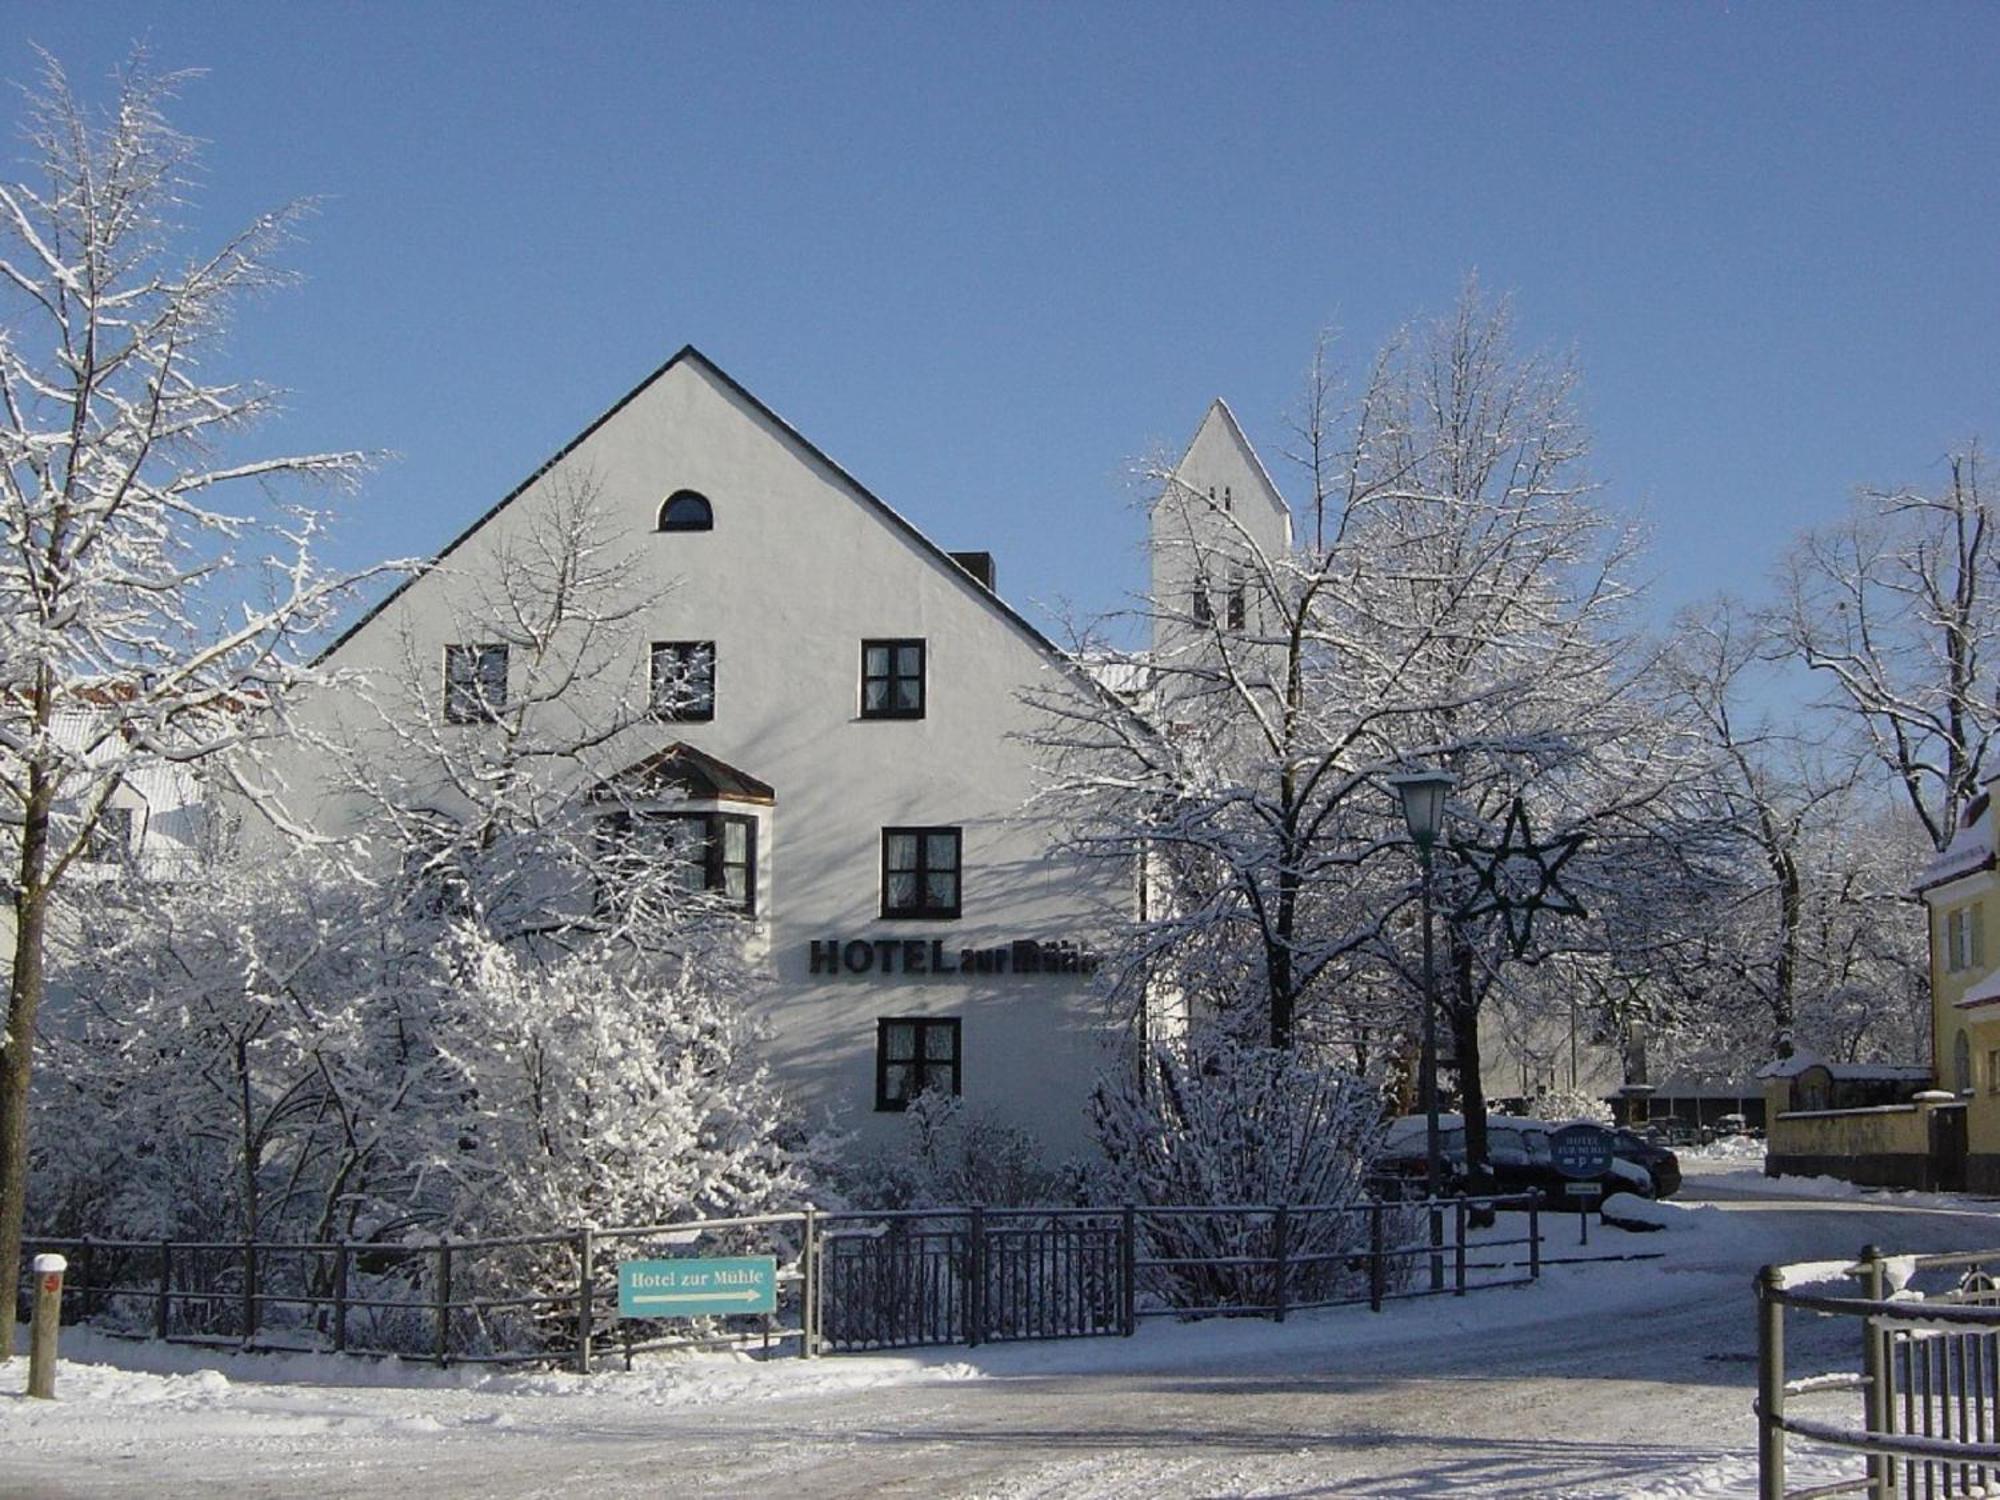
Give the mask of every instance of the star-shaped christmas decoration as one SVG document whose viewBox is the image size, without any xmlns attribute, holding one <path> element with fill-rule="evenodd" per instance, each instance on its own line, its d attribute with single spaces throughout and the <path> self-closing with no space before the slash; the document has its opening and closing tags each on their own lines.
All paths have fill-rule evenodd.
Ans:
<svg viewBox="0 0 2000 1500">
<path fill-rule="evenodd" d="M 1515 957 L 1524 957 L 1531 942 L 1534 916 L 1542 910 L 1558 916 L 1584 916 L 1586 908 L 1560 883 L 1560 872 L 1585 839 L 1583 833 L 1571 833 L 1539 845 L 1535 842 L 1524 803 L 1519 797 L 1514 800 L 1498 844 L 1456 843 L 1454 847 L 1478 881 L 1470 897 L 1454 914 L 1460 922 L 1491 914 L 1500 915 Z"/>
</svg>

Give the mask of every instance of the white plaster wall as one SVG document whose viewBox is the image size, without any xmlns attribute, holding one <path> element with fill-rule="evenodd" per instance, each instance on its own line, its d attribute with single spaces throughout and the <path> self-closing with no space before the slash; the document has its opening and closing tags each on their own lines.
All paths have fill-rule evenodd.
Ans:
<svg viewBox="0 0 2000 1500">
<path fill-rule="evenodd" d="M 533 485 L 338 647 L 328 665 L 392 680 L 400 671 L 405 638 L 439 672 L 445 643 L 468 639 L 481 579 L 497 548 L 525 534 L 558 485 L 589 480 L 641 565 L 649 598 L 631 669 L 643 683 L 648 640 L 715 640 L 718 654 L 713 722 L 650 726 L 605 749 L 603 775 L 678 739 L 769 783 L 776 793 L 758 854 L 760 928 L 777 984 L 765 1009 L 773 1069 L 809 1107 L 828 1109 L 865 1138 L 882 1138 L 901 1118 L 873 1113 L 877 1017 L 960 1016 L 963 1026 L 963 1097 L 1037 1131 L 1058 1152 L 1083 1145 L 1082 1108 L 1093 1076 L 1118 1056 L 1122 1033 L 1104 1023 L 1083 976 L 816 977 L 807 973 L 810 942 L 830 938 L 939 938 L 951 949 L 1002 945 L 1019 938 L 1082 940 L 1129 896 L 1123 879 L 1051 856 L 1047 831 L 1020 816 L 1035 787 L 1031 750 L 1014 738 L 1030 723 L 1018 692 L 1057 671 L 1044 647 L 950 562 L 930 552 L 693 355 L 670 366 Z M 956 921 L 884 921 L 879 917 L 882 827 L 933 824 L 963 828 L 963 915 Z M 860 719 L 860 641 L 880 636 L 927 640 L 927 714 L 922 720 Z M 682 487 L 702 492 L 715 507 L 713 532 L 661 534 L 654 529 L 661 500 Z M 325 694 L 305 711 L 315 726 L 366 721 L 351 698 Z M 337 827 L 350 812 L 323 789 L 312 799 L 313 817 Z"/>
</svg>

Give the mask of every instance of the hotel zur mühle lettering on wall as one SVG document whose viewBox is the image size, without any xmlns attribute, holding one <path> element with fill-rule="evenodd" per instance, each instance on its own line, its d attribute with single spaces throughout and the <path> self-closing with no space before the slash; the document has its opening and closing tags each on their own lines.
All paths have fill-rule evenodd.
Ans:
<svg viewBox="0 0 2000 1500">
<path fill-rule="evenodd" d="M 1089 1088 L 1103 1068 L 1130 1063 L 1136 1028 L 1105 1005 L 1094 987 L 1103 932 L 1133 909 L 1136 872 L 1067 853 L 1051 815 L 1037 810 L 1031 691 L 1103 689 L 1001 598 L 988 554 L 943 551 L 700 353 L 689 347 L 647 378 L 330 648 L 323 665 L 360 682 L 434 671 L 449 735 L 490 734 L 475 705 L 503 699 L 516 664 L 490 621 L 492 576 L 566 498 L 588 492 L 614 548 L 642 583 L 634 648 L 683 689 L 674 711 L 623 729 L 596 750 L 595 776 L 657 789 L 647 814 L 695 843 L 694 878 L 746 915 L 744 940 L 770 979 L 756 1001 L 770 1067 L 793 1096 L 867 1138 L 879 1136 L 919 1090 L 940 1087 L 1066 1151 L 1082 1145 Z M 1255 516 L 1281 542 L 1289 527 L 1282 503 L 1226 408 L 1215 403 L 1181 464 L 1184 481 L 1260 497 Z M 328 688 L 303 710 L 318 732 L 378 737 L 384 757 L 403 753 L 354 693 Z M 364 810 L 338 785 L 313 787 L 310 767 L 297 768 L 294 785 L 311 787 L 307 817 L 331 833 L 354 825 Z"/>
</svg>

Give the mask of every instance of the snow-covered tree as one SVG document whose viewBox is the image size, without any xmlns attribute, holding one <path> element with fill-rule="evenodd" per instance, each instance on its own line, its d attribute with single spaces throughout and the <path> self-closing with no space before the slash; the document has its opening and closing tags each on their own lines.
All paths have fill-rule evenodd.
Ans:
<svg viewBox="0 0 2000 1500">
<path fill-rule="evenodd" d="M 423 1200 L 421 1134 L 452 1128 L 464 1085 L 436 1044 L 454 994 L 436 963 L 399 947 L 385 894 L 326 848 L 308 846 L 254 861 L 212 839 L 199 864 L 158 882 L 129 873 L 75 893 L 75 937 L 55 963 L 61 986 L 44 1035 L 44 1081 L 36 1104 L 36 1200 L 39 1222 L 75 1232 L 150 1238 L 372 1238 L 439 1217 Z"/>
<path fill-rule="evenodd" d="M 677 809 L 702 771 L 673 728 L 699 673 L 645 674 L 640 590 L 608 531 L 592 484 L 563 485 L 476 568 L 449 580 L 454 640 L 503 643 L 510 668 L 504 688 L 478 669 L 438 677 L 438 653 L 404 636 L 399 665 L 374 678 L 354 671 L 314 687 L 292 717 L 296 732 L 265 778 L 284 793 L 314 786 L 339 813 L 301 846 L 271 841 L 262 803 L 242 809 L 242 831 L 196 878 L 158 890 L 114 886 L 117 940 L 76 954 L 65 987 L 86 1003 L 56 1028 L 60 1109 L 100 1108 L 107 1136 L 129 1142 L 176 1117 L 214 1175 L 184 1199 L 175 1191 L 195 1170 L 164 1172 L 147 1156 L 114 1165 L 121 1209 L 147 1225 L 218 1224 L 235 1234 L 399 1240 L 408 1236 L 545 1234 L 585 1222 L 662 1221 L 795 1203 L 813 1153 L 757 1064 L 745 1007 L 757 979 L 744 907 L 749 862 L 689 841 Z M 65 1129 L 44 1130 L 59 1171 L 48 1200 L 91 1186 Z M 570 1273 L 556 1251 L 524 1253 L 508 1273 L 557 1283 Z"/>
<path fill-rule="evenodd" d="M 414 924 L 396 884 L 370 880 L 325 848 L 306 847 L 277 862 L 225 857 L 203 868 L 200 881 L 104 883 L 60 972 L 70 1000 L 55 1012 L 37 1118 L 38 1201 L 46 1223 L 130 1237 L 399 1240 L 406 1232 L 496 1235 L 756 1211 L 794 1200 L 804 1191 L 798 1136 L 760 1067 L 739 992 L 714 979 L 741 971 L 726 930 L 711 925 L 703 943 L 641 953 L 616 936 L 590 935 L 556 956 L 497 938 L 467 915 Z"/>
<path fill-rule="evenodd" d="M 403 626 L 396 669 L 332 693 L 315 708 L 310 757 L 327 778 L 368 871 L 383 885 L 392 943 L 416 965 L 434 964 L 446 992 L 429 1044 L 442 1056 L 462 1102 L 425 1157 L 428 1203 L 453 1232 L 527 1232 L 589 1220 L 604 1223 L 755 1211 L 797 1196 L 802 1179 L 787 1146 L 801 1137 L 757 1065 L 746 1011 L 757 983 L 748 852 L 725 841 L 751 836 L 740 823 L 681 815 L 681 803 L 715 793 L 691 783 L 709 772 L 675 727 L 708 688 L 702 667 L 642 650 L 647 593 L 589 478 L 553 481 L 542 503 L 484 548 L 475 565 L 440 580 L 452 619 L 445 639 L 505 647 L 506 681 L 438 673 L 437 651 Z"/>
<path fill-rule="evenodd" d="M 1438 873 L 1442 1026 L 1451 1043 L 1475 1160 L 1484 1156 L 1477 1024 L 1487 997 L 1519 967 L 1498 916 L 1456 917 L 1470 893 L 1470 865 L 1455 849 L 1498 841 L 1519 798 L 1543 835 L 1583 833 L 1586 847 L 1565 872 L 1584 899 L 1647 880 L 1673 830 L 1672 795 L 1687 753 L 1660 721 L 1644 654 L 1623 620 L 1634 539 L 1596 508 L 1568 365 L 1514 352 L 1509 313 L 1469 288 L 1452 314 L 1399 338 L 1376 359 L 1345 417 L 1318 361 L 1299 432 L 1311 522 L 1288 551 L 1261 545 L 1234 512 L 1169 468 L 1161 470 L 1154 545 L 1190 552 L 1200 574 L 1240 578 L 1243 604 L 1221 613 L 1180 595 L 1148 597 L 1135 610 L 1153 640 L 1143 651 L 1094 650 L 1107 683 L 1130 684 L 1136 712 L 1049 702 L 1045 734 L 1054 798 L 1077 808 L 1076 839 L 1085 850 L 1145 861 L 1148 908 L 1113 970 L 1133 994 L 1170 994 L 1191 1011 L 1275 1046 L 1334 1041 L 1361 1059 L 1410 1034 L 1423 979 L 1412 917 L 1417 869 L 1387 776 L 1416 765 L 1443 768 L 1459 778 Z M 1558 931 L 1546 918 L 1538 929 L 1545 950 Z"/>
<path fill-rule="evenodd" d="M 447 968 L 461 994 L 438 1041 L 472 1102 L 452 1142 L 441 1142 L 429 1170 L 453 1181 L 455 1200 L 445 1219 L 460 1233 L 515 1233 L 525 1225 L 630 1224 L 754 1213 L 800 1200 L 805 1184 L 781 1140 L 786 1124 L 777 1092 L 755 1059 L 754 1034 L 735 993 L 713 983 L 716 955 L 703 949 L 635 956 L 625 944 L 597 937 L 545 962 L 467 922 L 456 929 Z"/>
<path fill-rule="evenodd" d="M 400 870 L 412 921 L 469 918 L 497 938 L 556 954 L 578 942 L 616 936 L 639 951 L 672 952 L 707 940 L 717 923 L 742 936 L 728 916 L 748 895 L 738 884 L 705 885 L 707 850 L 688 841 L 688 826 L 653 814 L 688 792 L 690 766 L 652 758 L 692 700 L 707 690 L 697 665 L 648 658 L 643 637 L 647 598 L 632 554 L 604 513 L 594 481 L 555 481 L 544 504 L 452 583 L 449 640 L 503 646 L 506 682 L 491 688 L 474 671 L 462 680 L 439 676 L 436 647 L 402 630 L 398 667 L 356 690 L 340 689 L 336 727 L 313 733 L 311 769 L 350 811 L 352 829 L 375 849 L 382 865 Z M 745 982 L 744 961 L 711 948 L 711 971 L 724 986 Z M 724 860 L 730 879 L 747 878 L 747 865 Z"/>
<path fill-rule="evenodd" d="M 1680 615 L 1664 670 L 1672 698 L 1706 747 L 1706 784 L 1716 897 L 1680 915 L 1676 962 L 1664 978 L 1664 1013 L 1655 1019 L 1660 1041 L 1710 1070 L 1740 1071 L 1742 1058 L 1788 1055 L 1805 1035 L 1814 1052 L 1873 1060 L 1909 1061 L 1907 995 L 1923 970 L 1921 909 L 1909 894 L 1926 840 L 1914 819 L 1902 828 L 1868 771 L 1874 757 L 1857 747 L 1844 712 L 1776 716 L 1770 708 L 1789 649 L 1775 622 L 1722 599 Z M 1879 1036 L 1862 1020 L 1864 1013 L 1880 1019 Z"/>
<path fill-rule="evenodd" d="M 1537 1093 L 1529 1103 L 1529 1118 L 1553 1122 L 1586 1120 L 1608 1125 L 1613 1123 L 1613 1113 L 1604 1101 L 1580 1090 L 1556 1088 Z"/>
<path fill-rule="evenodd" d="M 186 257 L 177 249 L 173 215 L 193 176 L 193 146 L 162 113 L 180 78 L 150 72 L 142 56 L 122 76 L 109 109 L 96 112 L 75 96 L 52 60 L 26 114 L 32 178 L 0 184 L 0 626 L 0 802 L 16 929 L 4 1049 L 0 1047 L 0 1268 L 16 1266 L 25 1193 L 33 1048 L 56 900 L 118 789 L 159 762 L 210 763 L 269 728 L 293 672 L 288 642 L 321 623 L 335 588 L 311 566 L 312 516 L 273 508 L 270 492 L 288 478 L 347 479 L 361 464 L 354 452 L 267 457 L 244 452 L 238 435 L 273 408 L 274 393 L 218 372 L 217 340 L 237 299 L 280 281 L 270 258 L 300 216 L 297 205 L 265 215 L 219 247 Z M 14 1298 L 0 1298 L 0 1355 L 11 1346 Z"/>
<path fill-rule="evenodd" d="M 2000 658 L 2000 582 L 1994 573 L 1994 513 L 1982 486 L 1980 449 L 1974 444 L 1947 457 L 1948 479 L 1935 495 L 1912 489 L 1863 491 L 1845 521 L 1803 537 L 1787 564 L 1774 623 L 1795 658 L 1828 687 L 1825 702 L 1852 719 L 1873 757 L 1904 798 L 1936 850 L 1948 847 L 1964 807 L 1977 792 L 2000 714 L 1994 669 Z"/>
</svg>

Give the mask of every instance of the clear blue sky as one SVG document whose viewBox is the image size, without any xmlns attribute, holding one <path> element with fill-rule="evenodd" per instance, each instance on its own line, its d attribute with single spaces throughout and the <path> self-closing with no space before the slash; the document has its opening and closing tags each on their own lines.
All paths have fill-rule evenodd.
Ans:
<svg viewBox="0 0 2000 1500">
<path fill-rule="evenodd" d="M 1357 360 L 1401 320 L 1448 305 L 1467 270 L 1515 296 L 1528 341 L 1575 349 L 1608 497 L 1651 514 L 1662 606 L 1725 587 L 1755 593 L 1796 529 L 1835 514 L 1857 482 L 1935 482 L 1945 448 L 1977 432 L 2000 442 L 2000 9 L 1985 5 L 885 5 L 127 4 L 0 2 L 0 77 L 31 81 L 37 41 L 92 93 L 141 36 L 163 67 L 203 67 L 175 119 L 212 143 L 193 226 L 206 240 L 295 195 L 325 200 L 294 260 L 306 285 L 248 309 L 236 345 L 242 367 L 290 389 L 293 411 L 269 442 L 396 452 L 346 512 L 344 559 L 433 552 L 684 342 L 696 344 L 944 546 L 995 550 L 1004 594 L 1026 606 L 1061 597 L 1101 609 L 1140 584 L 1132 461 L 1188 437 L 1212 395 L 1228 398 L 1284 485 L 1283 430 L 1319 327 L 1334 323 Z"/>
</svg>

